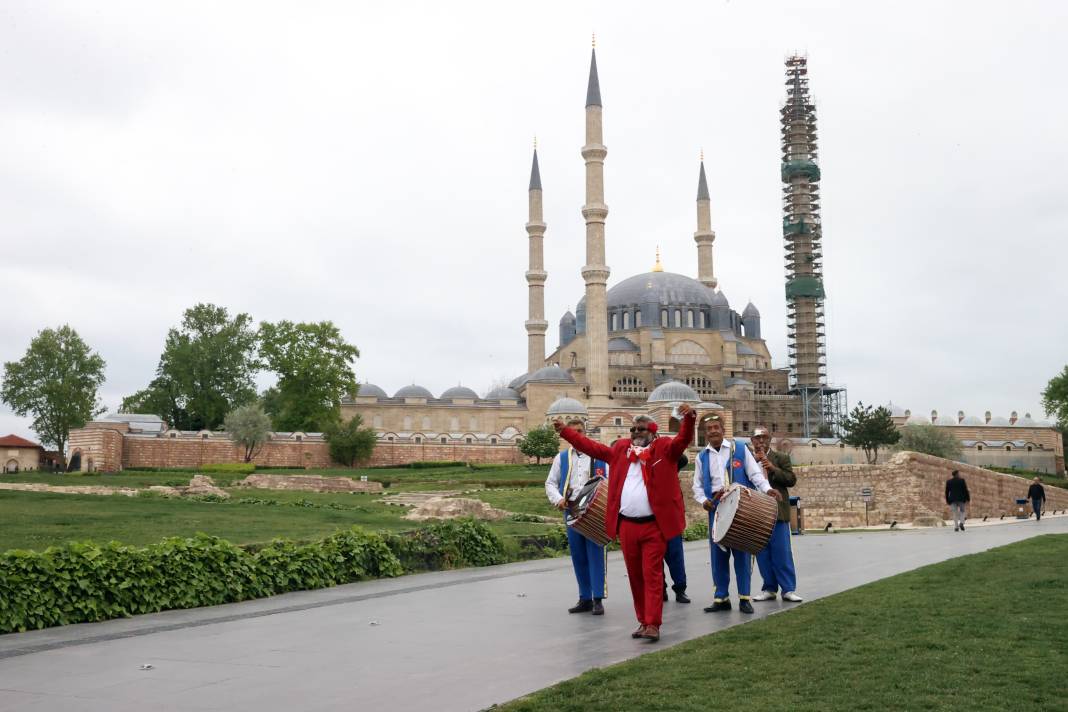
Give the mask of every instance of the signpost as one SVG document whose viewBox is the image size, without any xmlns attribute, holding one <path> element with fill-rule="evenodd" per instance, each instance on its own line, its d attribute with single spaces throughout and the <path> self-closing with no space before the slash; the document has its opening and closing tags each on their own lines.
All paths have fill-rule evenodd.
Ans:
<svg viewBox="0 0 1068 712">
<path fill-rule="evenodd" d="M 860 493 L 865 505 L 865 526 L 869 526 L 869 513 L 870 505 L 873 500 L 874 494 L 872 487 L 863 487 Z"/>
</svg>

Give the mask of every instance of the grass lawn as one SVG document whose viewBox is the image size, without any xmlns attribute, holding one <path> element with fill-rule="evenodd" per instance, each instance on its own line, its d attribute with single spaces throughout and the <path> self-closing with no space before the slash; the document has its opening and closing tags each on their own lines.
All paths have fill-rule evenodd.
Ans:
<svg viewBox="0 0 1068 712">
<path fill-rule="evenodd" d="M 1046 535 L 986 552 L 933 565 L 803 605 L 772 617 L 693 640 L 625 663 L 597 670 L 497 708 L 510 711 L 589 710 L 958 710 L 1067 709 L 1068 703 L 1064 674 L 1068 661 L 1068 535 Z"/>
<path fill-rule="evenodd" d="M 494 507 L 512 512 L 548 516 L 558 518 L 562 521 L 562 513 L 549 503 L 543 487 L 539 486 L 519 489 L 490 489 L 472 493 L 466 496 L 479 499 Z"/>
</svg>

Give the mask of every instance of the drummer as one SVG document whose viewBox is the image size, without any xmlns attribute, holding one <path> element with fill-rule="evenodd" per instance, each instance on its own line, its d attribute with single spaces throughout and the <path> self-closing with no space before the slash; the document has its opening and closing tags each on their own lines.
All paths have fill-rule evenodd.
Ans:
<svg viewBox="0 0 1068 712">
<path fill-rule="evenodd" d="M 571 527 L 566 527 L 568 543 L 579 591 L 579 601 L 567 611 L 572 614 L 589 612 L 595 615 L 604 615 L 602 600 L 605 596 L 606 572 L 606 548 L 593 542 Z M 566 512 L 578 498 L 580 491 L 592 477 L 607 478 L 608 468 L 606 463 L 595 460 L 569 446 L 555 456 L 545 483 L 546 495 L 552 505 Z M 584 433 L 584 421 L 573 417 L 566 425 L 579 433 Z"/>
<path fill-rule="evenodd" d="M 741 550 L 731 548 L 725 551 L 712 542 L 713 512 L 727 485 L 736 484 L 757 489 L 780 500 L 780 495 L 769 484 L 761 466 L 745 444 L 737 440 L 725 440 L 723 416 L 712 413 L 702 418 L 707 444 L 697 456 L 692 488 L 695 500 L 709 513 L 709 532 L 711 552 L 711 565 L 715 591 L 712 605 L 704 608 L 705 612 L 728 611 L 732 608 L 729 596 L 730 574 L 730 560 L 733 556 L 739 599 L 739 611 L 751 615 L 754 611 L 750 599 L 752 555 Z"/>
</svg>

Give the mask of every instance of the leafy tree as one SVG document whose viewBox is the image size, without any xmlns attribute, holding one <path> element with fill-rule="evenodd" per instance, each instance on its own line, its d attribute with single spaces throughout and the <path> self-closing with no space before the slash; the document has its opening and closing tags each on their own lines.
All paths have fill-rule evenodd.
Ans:
<svg viewBox="0 0 1068 712">
<path fill-rule="evenodd" d="M 267 368 L 278 375 L 277 384 L 264 395 L 265 408 L 270 415 L 276 429 L 286 431 L 325 431 L 329 425 L 339 422 L 341 400 L 344 395 L 356 392 L 358 387 L 351 363 L 360 356 L 358 349 L 344 340 L 333 322 L 301 323 L 282 321 L 274 324 L 265 322 L 260 325 L 260 354 Z"/>
<path fill-rule="evenodd" d="M 1068 431 L 1068 366 L 1065 366 L 1061 373 L 1050 380 L 1042 393 L 1042 403 L 1047 415 L 1055 417 L 1059 429 L 1063 432 Z"/>
<path fill-rule="evenodd" d="M 0 389 L 0 398 L 19 416 L 33 415 L 32 427 L 42 441 L 63 453 L 69 438 L 70 430 L 84 426 L 87 421 L 104 411 L 97 397 L 97 392 L 104 379 L 105 361 L 97 354 L 92 352 L 73 328 L 65 325 L 57 329 L 44 329 L 33 338 L 25 355 L 18 361 L 5 363 L 3 383 Z"/>
<path fill-rule="evenodd" d="M 953 460 L 959 460 L 961 456 L 961 445 L 958 439 L 950 432 L 936 426 L 923 424 L 924 425 L 907 425 L 901 431 L 901 437 L 898 443 L 893 447 L 897 450 L 917 452 Z"/>
<path fill-rule="evenodd" d="M 869 464 L 876 464 L 879 447 L 893 445 L 902 437 L 893 422 L 890 411 L 882 406 L 873 409 L 871 405 L 865 406 L 861 401 L 842 421 L 841 426 L 844 432 L 842 441 L 849 445 L 863 450 Z"/>
<path fill-rule="evenodd" d="M 243 446 L 245 450 L 244 457 L 244 462 L 248 463 L 257 455 L 267 441 L 270 433 L 271 422 L 262 405 L 258 403 L 253 403 L 244 406 L 240 406 L 227 414 L 224 420 L 224 426 L 233 441 Z"/>
<path fill-rule="evenodd" d="M 518 445 L 521 452 L 528 457 L 535 457 L 538 465 L 542 458 L 549 458 L 555 456 L 559 450 L 559 437 L 551 425 L 548 424 L 531 429 Z"/>
<path fill-rule="evenodd" d="M 377 435 L 374 429 L 367 427 L 363 427 L 362 417 L 357 414 L 347 421 L 340 423 L 332 423 L 325 429 L 324 436 L 327 441 L 331 458 L 337 463 L 353 468 L 357 462 L 366 460 L 370 458 L 377 442 Z"/>
<path fill-rule="evenodd" d="M 173 427 L 185 430 L 217 429 L 222 425 L 227 414 L 237 407 L 251 403 L 256 399 L 254 377 L 261 365 L 256 357 L 257 335 L 249 315 L 242 313 L 231 318 L 225 308 L 209 304 L 198 304 L 184 312 L 180 326 L 169 331 L 154 378 L 146 388 L 124 399 L 120 410 L 126 412 L 146 412 L 159 415 Z"/>
</svg>

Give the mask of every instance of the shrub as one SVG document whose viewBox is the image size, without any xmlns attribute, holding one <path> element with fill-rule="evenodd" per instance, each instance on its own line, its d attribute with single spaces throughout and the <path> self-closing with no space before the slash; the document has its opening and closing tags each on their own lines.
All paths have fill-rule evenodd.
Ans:
<svg viewBox="0 0 1068 712">
<path fill-rule="evenodd" d="M 0 554 L 0 633 L 114 618 L 173 609 L 207 606 L 403 573 L 401 565 L 380 536 L 354 528 L 304 545 L 277 539 L 253 553 L 219 538 L 201 534 L 193 538 L 172 537 L 145 548 L 133 547 L 113 542 L 103 545 L 87 542 L 74 542 L 40 552 L 13 550 Z"/>
<path fill-rule="evenodd" d="M 386 543 L 407 571 L 439 570 L 473 566 L 485 566 L 504 563 L 507 559 L 502 541 L 485 523 L 467 518 L 462 518 L 434 523 L 415 531 L 387 537 Z"/>
<path fill-rule="evenodd" d="M 689 525 L 682 534 L 684 541 L 690 541 L 707 540 L 709 537 L 708 521 L 702 520 Z"/>
<path fill-rule="evenodd" d="M 420 461 L 416 462 L 413 462 L 407 465 L 410 469 L 431 469 L 451 467 L 462 467 L 467 466 L 467 463 L 460 461 Z"/>
<path fill-rule="evenodd" d="M 235 474 L 252 474 L 256 469 L 254 464 L 250 463 L 220 463 L 216 464 L 208 464 L 199 468 L 199 472 L 204 473 Z"/>
<path fill-rule="evenodd" d="M 918 424 L 904 426 L 901 430 L 901 437 L 894 447 L 900 451 L 912 451 L 952 460 L 959 460 L 961 456 L 961 444 L 955 435 L 935 425 Z"/>
</svg>

